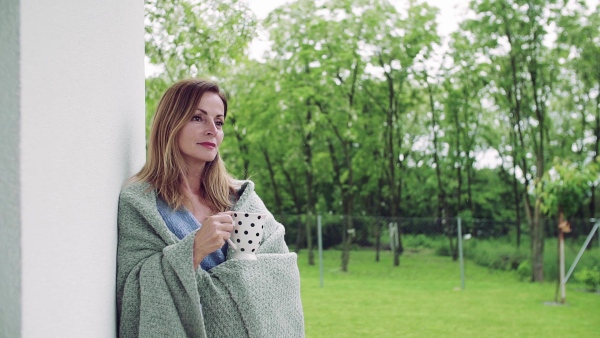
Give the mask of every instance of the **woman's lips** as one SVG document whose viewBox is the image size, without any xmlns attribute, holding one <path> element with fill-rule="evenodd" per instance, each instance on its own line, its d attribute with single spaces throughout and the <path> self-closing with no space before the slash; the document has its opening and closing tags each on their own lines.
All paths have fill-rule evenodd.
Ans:
<svg viewBox="0 0 600 338">
<path fill-rule="evenodd" d="M 198 143 L 201 145 L 208 148 L 213 149 L 216 147 L 216 144 L 209 142 L 201 142 L 203 143 Z"/>
</svg>

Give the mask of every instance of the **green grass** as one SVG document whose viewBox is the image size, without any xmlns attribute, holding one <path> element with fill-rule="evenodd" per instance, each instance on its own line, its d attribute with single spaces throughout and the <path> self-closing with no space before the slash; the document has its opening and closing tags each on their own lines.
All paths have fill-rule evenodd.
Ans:
<svg viewBox="0 0 600 338">
<path fill-rule="evenodd" d="M 376 254 L 372 251 L 352 251 L 348 273 L 339 271 L 340 251 L 324 251 L 324 288 L 320 288 L 318 258 L 315 266 L 308 266 L 305 249 L 299 256 L 304 311 L 307 337 L 548 337 L 591 337 L 600 335 L 600 294 L 581 292 L 583 286 L 569 283 L 567 287 L 567 305 L 559 306 L 543 305 L 554 300 L 556 283 L 535 283 L 519 282 L 513 273 L 485 268 L 468 261 L 465 265 L 466 289 L 460 290 L 459 264 L 446 257 L 435 256 L 432 250 L 418 252 L 406 252 L 401 258 L 401 266 L 393 268 L 391 252 L 382 252 L 380 263 L 373 262 Z"/>
</svg>

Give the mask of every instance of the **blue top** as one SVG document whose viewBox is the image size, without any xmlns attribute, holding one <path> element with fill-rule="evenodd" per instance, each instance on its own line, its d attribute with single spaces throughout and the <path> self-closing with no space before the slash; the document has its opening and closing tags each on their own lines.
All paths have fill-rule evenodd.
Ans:
<svg viewBox="0 0 600 338">
<path fill-rule="evenodd" d="M 181 240 L 189 234 L 198 229 L 202 226 L 190 212 L 186 209 L 172 210 L 161 197 L 157 196 L 157 208 L 168 228 L 175 236 Z M 225 261 L 228 247 L 228 243 L 227 242 L 219 249 L 205 257 L 200 264 L 201 268 L 207 271 L 217 266 Z"/>
</svg>

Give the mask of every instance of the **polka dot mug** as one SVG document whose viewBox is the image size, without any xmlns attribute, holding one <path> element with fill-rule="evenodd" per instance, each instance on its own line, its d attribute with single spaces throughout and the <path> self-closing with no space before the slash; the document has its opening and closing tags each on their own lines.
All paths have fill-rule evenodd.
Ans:
<svg viewBox="0 0 600 338">
<path fill-rule="evenodd" d="M 266 216 L 265 214 L 254 213 L 239 211 L 234 211 L 232 216 L 234 225 L 230 240 L 228 240 L 229 245 L 235 250 L 233 257 L 235 259 L 252 260 L 256 260 L 256 251 L 263 236 L 264 227 Z"/>
</svg>

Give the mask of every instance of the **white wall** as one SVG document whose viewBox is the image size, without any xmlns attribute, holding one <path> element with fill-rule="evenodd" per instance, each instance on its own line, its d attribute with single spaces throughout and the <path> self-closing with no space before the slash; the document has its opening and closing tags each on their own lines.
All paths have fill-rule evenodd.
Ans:
<svg viewBox="0 0 600 338">
<path fill-rule="evenodd" d="M 116 221 L 118 193 L 125 180 L 142 166 L 144 156 L 144 52 L 143 1 L 106 0 L 102 1 L 82 0 L 45 1 L 35 0 L 8 0 L 12 5 L 19 4 L 19 75 L 18 112 L 19 128 L 12 137 L 18 137 L 18 144 L 13 140 L 7 155 L 2 151 L 0 161 L 6 156 L 18 171 L 14 175 L 18 185 L 11 180 L 8 185 L 18 188 L 8 197 L 21 199 L 12 203 L 7 218 L 2 209 L 2 222 L 11 222 L 10 232 L 20 234 L 20 337 L 115 337 L 115 291 Z M 0 76 L 0 91 L 9 86 L 10 79 Z M 0 238 L 0 247 L 4 248 L 9 239 Z M 9 279 L 3 271 L 0 284 Z"/>
</svg>

